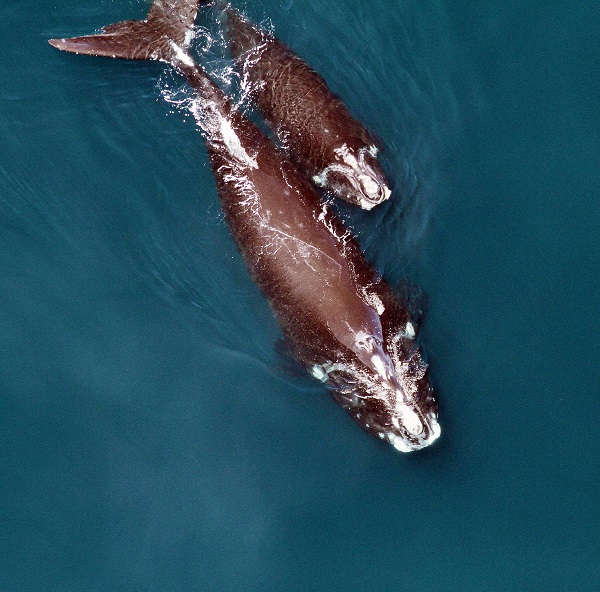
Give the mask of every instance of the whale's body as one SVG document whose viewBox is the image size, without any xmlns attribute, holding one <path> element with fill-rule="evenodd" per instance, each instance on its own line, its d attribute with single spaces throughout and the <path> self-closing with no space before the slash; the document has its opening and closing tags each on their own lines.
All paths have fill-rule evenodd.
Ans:
<svg viewBox="0 0 600 592">
<path fill-rule="evenodd" d="M 81 53 L 138 59 L 157 59 L 170 62 L 185 76 L 193 91 L 192 110 L 202 130 L 226 219 L 252 276 L 269 301 L 294 353 L 310 372 L 329 386 L 334 397 L 364 429 L 405 451 L 423 448 L 439 436 L 437 408 L 415 338 L 415 329 L 407 309 L 396 299 L 388 286 L 367 263 L 358 245 L 336 216 L 320 200 L 319 196 L 303 175 L 261 131 L 235 108 L 219 88 L 193 62 L 186 52 L 186 32 L 194 21 L 196 0 L 158 0 L 151 9 L 147 21 L 130 21 L 106 27 L 101 35 L 50 41 L 59 49 Z M 172 14 L 180 15 L 174 22 Z"/>
<path fill-rule="evenodd" d="M 227 8 L 226 15 L 230 50 L 240 66 L 243 78 L 261 113 L 285 148 L 292 161 L 310 177 L 315 184 L 354 204 L 368 210 L 390 197 L 388 183 L 376 157 L 378 152 L 377 142 L 367 129 L 353 117 L 342 100 L 330 91 L 324 79 L 288 47 L 268 32 L 248 21 L 232 8 Z"/>
</svg>

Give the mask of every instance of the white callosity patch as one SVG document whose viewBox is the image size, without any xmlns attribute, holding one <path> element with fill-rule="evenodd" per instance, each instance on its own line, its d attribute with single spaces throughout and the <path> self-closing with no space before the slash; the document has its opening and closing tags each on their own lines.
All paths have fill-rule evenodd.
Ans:
<svg viewBox="0 0 600 592">
<path fill-rule="evenodd" d="M 331 170 L 330 167 L 328 167 L 322 171 L 318 174 L 313 176 L 312 179 L 315 184 L 320 187 L 325 187 L 325 186 L 327 182 L 327 173 Z"/>
<path fill-rule="evenodd" d="M 370 196 L 377 197 L 379 190 L 379 186 L 377 182 L 373 180 L 370 176 L 366 175 L 359 175 L 358 178 L 361 184 L 363 189 L 366 193 L 366 194 Z"/>
<path fill-rule="evenodd" d="M 193 26 L 186 31 L 184 39 L 184 45 L 185 47 L 189 47 L 191 43 L 195 36 L 195 32 Z"/>
<path fill-rule="evenodd" d="M 402 452 L 410 452 L 430 445 L 439 438 L 441 431 L 437 418 L 433 413 L 428 416 L 423 416 L 418 413 L 411 407 L 404 405 L 399 405 L 395 411 L 395 416 L 392 421 L 399 432 L 405 431 L 412 437 L 410 442 L 397 433 L 391 432 L 385 433 L 384 436 L 396 449 Z M 425 425 L 427 425 L 429 431 L 425 432 Z"/>
<path fill-rule="evenodd" d="M 327 362 L 322 365 L 314 365 L 311 369 L 311 374 L 318 380 L 322 382 L 326 382 L 330 379 L 330 375 L 338 372 L 349 373 L 353 373 L 354 369 L 350 365 L 339 363 Z"/>
<path fill-rule="evenodd" d="M 414 448 L 409 445 L 405 440 L 396 434 L 391 433 L 386 435 L 384 434 L 384 438 L 386 437 L 392 446 L 397 450 L 401 452 L 411 452 Z"/>
<path fill-rule="evenodd" d="M 397 413 L 397 417 L 394 417 L 392 421 L 399 429 L 401 424 L 411 435 L 418 436 L 423 430 L 423 425 L 418 416 L 408 405 L 399 404 L 396 409 Z"/>
<path fill-rule="evenodd" d="M 378 199 L 383 202 L 390 197 L 391 191 L 383 181 L 377 179 L 378 175 L 366 161 L 366 155 L 368 154 L 375 158 L 378 151 L 374 145 L 369 147 L 359 149 L 359 169 L 364 173 L 358 177 L 368 196 L 372 199 Z"/>
<path fill-rule="evenodd" d="M 322 382 L 326 382 L 328 378 L 328 373 L 323 366 L 315 365 L 311 368 L 311 373 L 313 377 Z"/>
<path fill-rule="evenodd" d="M 331 163 L 318 174 L 313 176 L 313 180 L 319 187 L 327 187 L 330 173 L 338 173 L 344 176 L 350 184 L 356 194 L 355 196 L 363 209 L 369 210 L 379 203 L 388 199 L 391 194 L 390 189 L 380 180 L 378 175 L 366 161 L 366 155 L 377 156 L 377 150 L 376 146 L 360 147 L 357 155 L 345 144 L 333 150 L 340 162 Z"/>
</svg>

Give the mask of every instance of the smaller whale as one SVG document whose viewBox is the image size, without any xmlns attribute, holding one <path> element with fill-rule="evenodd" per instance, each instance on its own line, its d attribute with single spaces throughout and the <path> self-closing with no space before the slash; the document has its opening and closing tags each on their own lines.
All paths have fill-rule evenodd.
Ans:
<svg viewBox="0 0 600 592">
<path fill-rule="evenodd" d="M 330 91 L 324 79 L 312 69 L 283 43 L 265 30 L 254 25 L 229 6 L 226 10 L 229 47 L 241 70 L 243 80 L 249 83 L 250 95 L 257 105 L 260 112 L 273 131 L 293 162 L 311 178 L 314 184 L 353 204 L 368 210 L 388 199 L 391 193 L 389 185 L 377 159 L 379 149 L 376 141 L 363 125 L 353 117 L 341 99 Z"/>
<path fill-rule="evenodd" d="M 235 240 L 251 274 L 270 304 L 293 352 L 313 376 L 327 385 L 336 401 L 369 433 L 388 442 L 404 453 L 426 447 L 438 438 L 437 406 L 416 339 L 416 327 L 407 309 L 367 262 L 355 240 L 303 175 L 260 129 L 235 108 L 225 94 L 192 59 L 188 51 L 197 5 L 195 0 L 156 0 L 145 21 L 125 21 L 104 27 L 99 35 L 49 40 L 54 47 L 69 52 L 131 59 L 167 61 L 186 78 L 193 92 L 190 107 L 202 131 L 224 213 Z"/>
</svg>

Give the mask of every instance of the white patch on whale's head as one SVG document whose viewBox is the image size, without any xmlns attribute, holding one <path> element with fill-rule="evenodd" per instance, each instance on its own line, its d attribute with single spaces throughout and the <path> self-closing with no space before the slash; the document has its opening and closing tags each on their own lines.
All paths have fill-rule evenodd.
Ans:
<svg viewBox="0 0 600 592">
<path fill-rule="evenodd" d="M 384 433 L 384 437 L 398 450 L 402 452 L 408 452 L 420 449 L 428 446 L 438 439 L 441 433 L 441 429 L 437 419 L 437 414 L 433 413 L 424 414 L 419 412 L 419 410 L 408 405 L 400 404 L 395 409 L 395 413 L 391 420 L 395 430 Z"/>
<path fill-rule="evenodd" d="M 371 432 L 386 440 L 396 449 L 402 452 L 408 452 L 421 449 L 430 445 L 438 439 L 441 433 L 441 429 L 437 417 L 437 406 L 432 404 L 433 400 L 426 397 L 415 399 L 407 395 L 405 390 L 395 392 L 395 397 L 382 399 L 378 405 L 374 405 L 370 416 Z M 367 409 L 371 406 L 367 405 Z"/>
<path fill-rule="evenodd" d="M 391 194 L 384 174 L 376 158 L 378 149 L 374 146 L 363 146 L 353 147 L 345 143 L 333 149 L 335 160 L 317 175 L 312 178 L 316 184 L 331 190 L 347 201 L 359 205 L 364 209 L 368 210 L 388 199 Z"/>
</svg>

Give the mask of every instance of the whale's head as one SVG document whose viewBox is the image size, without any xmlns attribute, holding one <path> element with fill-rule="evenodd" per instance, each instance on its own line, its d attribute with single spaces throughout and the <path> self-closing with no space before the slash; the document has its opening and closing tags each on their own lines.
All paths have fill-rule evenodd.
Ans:
<svg viewBox="0 0 600 592">
<path fill-rule="evenodd" d="M 366 405 L 368 427 L 364 426 L 371 433 L 388 442 L 396 449 L 402 452 L 408 452 L 425 448 L 437 440 L 441 432 L 437 417 L 437 406 L 433 393 L 428 385 L 421 385 L 422 390 L 418 391 L 407 400 L 397 400 L 392 404 L 375 405 L 371 408 Z"/>
<path fill-rule="evenodd" d="M 362 351 L 358 351 L 358 363 L 340 363 L 324 368 L 326 375 L 322 379 L 331 386 L 333 396 L 347 411 L 360 426 L 372 435 L 388 442 L 399 451 L 408 452 L 430 446 L 440 435 L 441 431 L 438 421 L 438 407 L 427 374 L 427 366 L 413 340 L 414 335 L 407 337 L 405 333 L 387 346 L 372 336 L 361 341 Z"/>
<path fill-rule="evenodd" d="M 318 174 L 312 177 L 316 184 L 331 191 L 338 197 L 368 210 L 388 199 L 391 194 L 385 175 L 377 159 L 377 146 L 367 146 L 363 144 L 354 146 L 349 141 L 333 149 L 334 161 Z"/>
<path fill-rule="evenodd" d="M 334 392 L 334 396 L 360 426 L 372 435 L 389 443 L 398 451 L 409 452 L 427 447 L 439 438 L 441 431 L 438 421 L 437 404 L 432 390 L 426 377 L 417 384 L 413 384 L 409 395 L 399 384 L 391 385 L 382 384 L 374 388 L 355 389 L 352 393 Z"/>
</svg>

